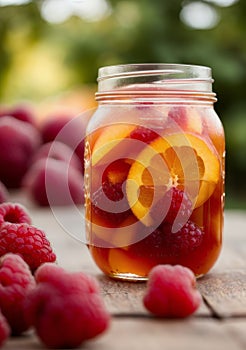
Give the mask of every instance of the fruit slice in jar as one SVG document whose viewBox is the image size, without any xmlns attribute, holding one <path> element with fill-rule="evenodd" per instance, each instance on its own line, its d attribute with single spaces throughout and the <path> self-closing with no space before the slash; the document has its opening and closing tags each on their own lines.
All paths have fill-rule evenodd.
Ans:
<svg viewBox="0 0 246 350">
<path fill-rule="evenodd" d="M 106 126 L 101 133 L 94 145 L 92 152 L 92 166 L 96 165 L 107 155 L 113 150 L 115 149 L 116 150 L 121 141 L 125 139 L 131 132 L 136 126 L 128 124 L 111 124 L 113 125 Z"/>
<path fill-rule="evenodd" d="M 202 134 L 203 128 L 201 110 L 200 112 L 198 108 L 191 106 L 175 106 L 169 109 L 168 115 L 169 119 L 170 127 L 171 131 L 173 128 L 177 132 L 179 132 L 180 128 L 185 132 L 192 132 L 198 134 Z"/>
<path fill-rule="evenodd" d="M 192 202 L 194 208 L 201 206 L 212 194 L 219 179 L 219 161 L 212 148 L 207 144 L 205 140 L 188 133 L 175 133 L 155 140 L 141 152 L 136 160 L 132 165 L 128 175 L 126 187 L 127 198 L 132 211 L 136 217 L 148 226 L 154 224 L 150 212 L 161 199 L 171 188 L 175 187 L 185 192 L 189 197 Z M 168 205 L 161 214 L 163 219 L 168 210 Z"/>
</svg>

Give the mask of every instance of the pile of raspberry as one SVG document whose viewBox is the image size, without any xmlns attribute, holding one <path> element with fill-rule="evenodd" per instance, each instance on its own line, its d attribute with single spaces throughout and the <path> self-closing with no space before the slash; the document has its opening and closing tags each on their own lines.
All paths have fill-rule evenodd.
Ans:
<svg viewBox="0 0 246 350">
<path fill-rule="evenodd" d="M 111 316 L 105 307 L 97 280 L 93 277 L 81 272 L 69 272 L 55 264 L 56 257 L 44 232 L 31 225 L 31 220 L 25 208 L 19 204 L 9 203 L 2 203 L 0 207 L 0 245 L 1 249 L 0 264 L 0 348 L 11 335 L 19 335 L 33 327 L 40 341 L 49 348 L 78 348 L 82 343 L 95 337 L 106 331 L 110 324 Z M 196 287 L 195 276 L 191 270 L 183 266 L 159 265 L 151 269 L 143 300 L 143 304 L 149 312 L 158 317 L 187 317 L 194 313 L 198 308 L 201 302 L 201 296 Z"/>
<path fill-rule="evenodd" d="M 52 249 L 51 245 L 46 236 L 45 232 L 32 225 L 30 216 L 22 205 L 15 203 L 5 202 L 0 205 L 0 257 L 9 252 L 19 254 L 26 262 L 30 267 L 31 271 L 34 272 L 42 263 L 49 262 L 53 262 L 56 260 L 56 256 Z"/>
<path fill-rule="evenodd" d="M 73 348 L 77 347 L 86 340 L 93 338 L 106 330 L 109 326 L 110 316 L 105 307 L 101 297 L 98 283 L 95 279 L 81 272 L 68 272 L 54 263 L 56 260 L 56 256 L 52 249 L 51 245 L 43 231 L 31 225 L 31 219 L 24 207 L 19 204 L 5 202 L 0 205 L 0 335 L 0 348 L 10 335 L 19 335 L 33 327 L 41 341 L 49 348 Z"/>
</svg>

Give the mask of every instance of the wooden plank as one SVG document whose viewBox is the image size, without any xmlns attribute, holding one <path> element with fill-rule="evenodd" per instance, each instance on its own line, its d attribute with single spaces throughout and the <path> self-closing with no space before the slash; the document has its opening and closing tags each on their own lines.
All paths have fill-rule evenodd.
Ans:
<svg viewBox="0 0 246 350">
<path fill-rule="evenodd" d="M 244 349 L 246 349 L 246 331 L 245 333 L 246 327 L 246 318 L 239 318 L 237 319 L 233 318 L 235 319 L 230 319 L 225 321 L 226 330 L 235 341 Z"/>
<path fill-rule="evenodd" d="M 143 297 L 145 293 L 146 289 L 146 283 L 142 282 L 137 283 L 125 282 L 113 280 L 106 277 L 99 273 L 96 277 L 97 277 L 101 286 L 102 294 L 107 308 L 112 315 L 116 316 L 123 315 L 123 316 L 130 315 L 134 317 L 139 316 L 150 316 L 150 315 L 143 305 Z M 205 317 L 211 316 L 211 312 L 203 302 L 200 307 L 194 315 L 201 317 Z"/>
<path fill-rule="evenodd" d="M 225 212 L 225 220 L 223 238 L 223 242 L 222 251 L 220 256 L 212 271 L 221 272 L 232 268 L 241 269 L 239 268 L 245 269 L 246 265 L 246 242 L 245 238 L 246 230 L 246 211 L 235 211 L 231 210 Z"/>
<path fill-rule="evenodd" d="M 237 340 L 235 333 L 228 332 L 228 326 L 222 322 L 211 319 L 197 319 L 191 318 L 183 320 L 171 320 L 144 318 L 119 318 L 117 317 L 112 319 L 111 325 L 108 331 L 96 338 L 81 345 L 80 349 L 95 350 L 124 350 L 128 349 L 135 350 L 158 350 L 162 349 L 175 350 L 205 350 L 209 349 L 224 350 L 245 350 L 244 344 Z M 36 336 L 31 334 L 23 337 L 13 338 L 9 339 L 2 350 L 24 350 L 45 349 Z"/>
<path fill-rule="evenodd" d="M 235 339 L 225 332 L 224 325 L 213 320 L 202 319 L 196 320 L 193 318 L 185 320 L 139 319 L 127 319 L 121 319 L 113 320 L 112 326 L 110 331 L 98 340 L 90 344 L 90 349 L 111 350 L 122 350 L 129 349 L 140 350 L 149 349 L 158 350 L 162 349 L 175 350 L 206 350 L 210 348 L 218 350 L 242 350 L 243 348 L 239 345 Z"/>
<path fill-rule="evenodd" d="M 218 317 L 242 317 L 246 317 L 246 269 L 232 269 L 219 273 L 211 273 L 207 275 L 200 279 L 198 283 L 200 291 L 210 307 Z"/>
</svg>

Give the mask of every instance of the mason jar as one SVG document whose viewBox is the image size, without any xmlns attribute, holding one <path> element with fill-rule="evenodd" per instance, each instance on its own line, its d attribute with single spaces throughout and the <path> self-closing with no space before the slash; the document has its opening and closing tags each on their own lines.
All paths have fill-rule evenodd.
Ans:
<svg viewBox="0 0 246 350">
<path fill-rule="evenodd" d="M 179 264 L 190 268 L 197 277 L 204 275 L 211 269 L 220 254 L 222 243 L 224 199 L 224 171 L 225 143 L 223 126 L 214 109 L 216 96 L 212 89 L 211 68 L 202 66 L 177 64 L 127 64 L 99 68 L 97 100 L 99 105 L 88 125 L 85 146 L 85 213 L 87 244 L 93 259 L 98 267 L 107 275 L 114 278 L 126 280 L 147 280 L 150 269 L 159 264 Z"/>
</svg>

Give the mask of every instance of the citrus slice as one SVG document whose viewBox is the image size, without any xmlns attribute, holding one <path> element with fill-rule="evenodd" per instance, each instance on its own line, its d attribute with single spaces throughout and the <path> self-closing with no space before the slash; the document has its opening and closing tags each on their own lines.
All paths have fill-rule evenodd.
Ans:
<svg viewBox="0 0 246 350">
<path fill-rule="evenodd" d="M 125 139 L 131 132 L 136 126 L 128 124 L 111 124 L 113 125 L 106 126 L 101 133 L 94 145 L 92 152 L 92 166 L 93 166 L 99 163 L 102 159 L 119 145 L 121 141 Z"/>
<path fill-rule="evenodd" d="M 192 202 L 194 208 L 201 206 L 212 194 L 219 179 L 219 161 L 213 150 L 203 139 L 188 133 L 175 133 L 155 140 L 141 152 L 136 160 L 132 165 L 129 172 L 126 185 L 127 198 L 132 211 L 136 217 L 142 221 L 147 226 L 152 225 L 153 221 L 149 212 L 151 207 L 153 207 L 165 194 L 169 190 L 174 186 L 187 193 Z"/>
</svg>

